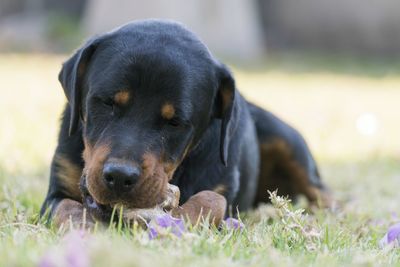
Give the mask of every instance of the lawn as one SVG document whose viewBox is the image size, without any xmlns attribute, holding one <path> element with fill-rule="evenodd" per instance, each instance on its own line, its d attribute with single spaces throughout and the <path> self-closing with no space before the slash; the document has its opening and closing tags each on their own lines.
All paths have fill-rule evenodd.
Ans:
<svg viewBox="0 0 400 267">
<path fill-rule="evenodd" d="M 400 221 L 399 193 L 400 173 L 400 129 L 399 124 L 400 74 L 391 63 L 370 61 L 362 62 L 323 58 L 317 61 L 305 58 L 292 58 L 292 63 L 275 59 L 267 66 L 251 70 L 238 67 L 233 69 L 239 89 L 247 98 L 279 115 L 302 132 L 315 155 L 324 178 L 342 206 L 336 211 L 319 211 L 308 215 L 299 213 L 305 206 L 304 200 L 292 207 L 280 198 L 274 207 L 265 205 L 252 212 L 242 215 L 245 226 L 244 231 L 218 230 L 201 227 L 191 230 L 181 238 L 171 237 L 149 241 L 147 233 L 139 229 L 121 229 L 114 227 L 80 237 L 77 233 L 64 236 L 55 229 L 49 229 L 37 222 L 38 212 L 46 192 L 51 157 L 56 144 L 59 118 L 65 99 L 57 80 L 57 75 L 64 56 L 36 55 L 0 55 L 0 148 L 0 266 L 36 266 L 45 260 L 52 256 L 62 266 L 272 266 L 344 266 L 349 265 L 372 266 L 400 266 L 400 249 L 379 249 L 378 242 L 391 224 Z M 82 261 L 71 265 L 65 265 L 71 258 Z"/>
</svg>

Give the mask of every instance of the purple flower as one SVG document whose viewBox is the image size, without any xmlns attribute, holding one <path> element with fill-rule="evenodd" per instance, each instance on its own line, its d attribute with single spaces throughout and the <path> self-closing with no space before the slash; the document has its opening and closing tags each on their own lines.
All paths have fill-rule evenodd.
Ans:
<svg viewBox="0 0 400 267">
<path fill-rule="evenodd" d="M 67 264 L 67 266 L 74 267 L 87 267 L 91 264 L 89 264 L 89 259 L 84 243 L 84 233 L 82 230 L 81 232 L 73 231 L 68 234 L 64 239 L 65 245 L 65 260 Z"/>
<path fill-rule="evenodd" d="M 393 246 L 399 246 L 400 244 L 400 223 L 398 223 L 390 227 L 388 231 L 382 239 L 380 240 L 379 245 L 382 248 L 390 244 L 393 244 Z"/>
<path fill-rule="evenodd" d="M 152 239 L 150 240 L 157 238 L 158 234 L 158 233 L 155 227 L 152 226 L 148 226 L 148 233 L 149 239 Z"/>
<path fill-rule="evenodd" d="M 152 221 L 148 227 L 148 234 L 150 239 L 153 239 L 164 233 L 169 231 L 173 234 L 178 237 L 181 237 L 183 233 L 186 229 L 185 228 L 184 221 L 181 219 L 175 218 L 173 217 L 169 214 L 164 214 L 162 215 L 157 217 Z"/>
<path fill-rule="evenodd" d="M 56 267 L 57 265 L 57 256 L 56 258 L 53 251 L 53 253 L 49 251 L 41 258 L 39 263 L 38 266 L 39 267 Z"/>
<path fill-rule="evenodd" d="M 224 223 L 227 229 L 239 230 L 243 230 L 245 227 L 245 226 L 242 222 L 237 219 L 230 217 L 229 217 L 224 220 Z"/>
<path fill-rule="evenodd" d="M 60 265 L 70 267 L 89 267 L 90 265 L 89 256 L 88 256 L 84 242 L 85 241 L 84 236 L 85 232 L 81 231 L 71 231 L 64 237 L 58 246 L 54 247 L 48 251 L 46 253 L 41 259 L 38 265 L 40 267 L 55 267 Z"/>
</svg>

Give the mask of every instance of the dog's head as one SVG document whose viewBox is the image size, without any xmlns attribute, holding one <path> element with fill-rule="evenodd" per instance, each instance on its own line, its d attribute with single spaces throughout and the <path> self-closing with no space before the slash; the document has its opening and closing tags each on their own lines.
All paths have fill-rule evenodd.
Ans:
<svg viewBox="0 0 400 267">
<path fill-rule="evenodd" d="M 130 23 L 114 31 L 97 37 L 89 41 L 64 63 L 59 78 L 69 102 L 70 114 L 70 135 L 74 135 L 79 127 L 83 128 L 84 151 L 83 156 L 85 162 L 83 184 L 97 203 L 111 205 L 118 203 L 137 208 L 144 208 L 153 206 L 163 199 L 167 184 L 176 169 L 188 153 L 195 147 L 210 124 L 218 120 L 221 124 L 220 149 L 222 163 L 226 164 L 232 109 L 235 97 L 235 89 L 234 82 L 228 70 L 213 58 L 202 42 L 192 33 L 176 23 L 152 20 L 141 22 Z"/>
</svg>

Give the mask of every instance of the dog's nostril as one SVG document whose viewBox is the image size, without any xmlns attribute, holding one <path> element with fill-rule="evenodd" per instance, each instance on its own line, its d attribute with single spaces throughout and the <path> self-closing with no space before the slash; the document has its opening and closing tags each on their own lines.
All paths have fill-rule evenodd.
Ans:
<svg viewBox="0 0 400 267">
<path fill-rule="evenodd" d="M 114 183 L 114 178 L 110 175 L 105 175 L 105 179 L 108 184 L 113 185 Z"/>
<path fill-rule="evenodd" d="M 134 183 L 130 180 L 125 180 L 124 185 L 125 187 L 129 187 Z"/>
</svg>

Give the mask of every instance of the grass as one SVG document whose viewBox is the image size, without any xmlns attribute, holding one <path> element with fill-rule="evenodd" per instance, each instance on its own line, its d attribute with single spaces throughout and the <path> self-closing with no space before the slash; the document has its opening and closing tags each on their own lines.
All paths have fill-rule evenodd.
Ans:
<svg viewBox="0 0 400 267">
<path fill-rule="evenodd" d="M 250 71 L 238 68 L 233 69 L 239 89 L 248 99 L 271 110 L 298 128 L 304 134 L 319 163 L 324 178 L 342 204 L 342 208 L 335 212 L 321 211 L 307 215 L 299 210 L 306 206 L 302 200 L 293 207 L 280 198 L 275 198 L 275 206 L 264 205 L 252 212 L 242 215 L 246 228 L 243 232 L 223 231 L 201 227 L 193 230 L 180 239 L 172 237 L 158 240 L 149 240 L 146 233 L 138 228 L 121 230 L 117 227 L 95 233 L 86 238 L 83 250 L 88 256 L 92 266 L 273 266 L 344 266 L 349 265 L 372 266 L 400 266 L 400 250 L 381 250 L 377 245 L 378 240 L 382 237 L 390 224 L 399 221 L 400 141 L 398 102 L 400 98 L 400 74 L 395 71 L 384 71 L 391 65 L 378 65 L 371 68 L 371 64 L 352 64 L 351 71 L 347 71 L 348 64 L 335 61 L 334 71 L 317 64 L 330 64 L 330 58 L 323 63 L 319 59 L 316 66 L 311 69 L 291 68 L 284 64 L 274 64 L 265 68 Z M 0 266 L 36 266 L 44 255 L 51 254 L 57 255 L 59 266 L 63 266 L 63 252 L 68 251 L 68 243 L 60 232 L 35 223 L 40 206 L 46 192 L 50 160 L 55 147 L 59 116 L 65 100 L 57 79 L 58 70 L 64 57 L 43 55 L 0 55 L 0 124 L 3 128 L 0 133 Z M 376 133 L 364 136 L 356 126 L 363 114 L 371 114 L 375 119 Z"/>
</svg>

